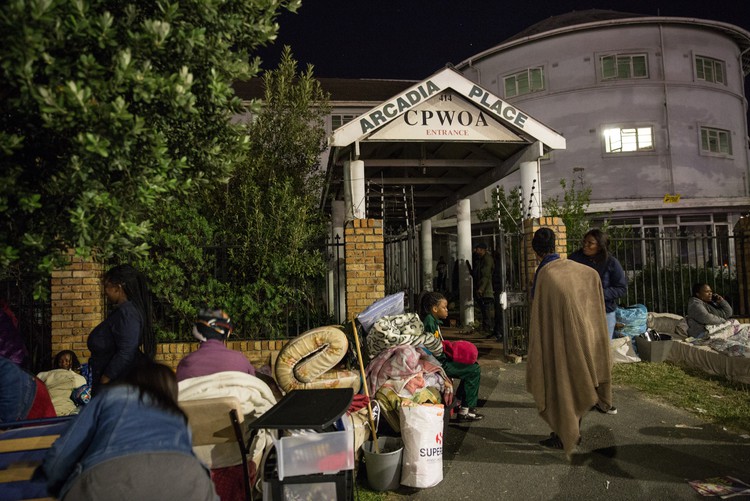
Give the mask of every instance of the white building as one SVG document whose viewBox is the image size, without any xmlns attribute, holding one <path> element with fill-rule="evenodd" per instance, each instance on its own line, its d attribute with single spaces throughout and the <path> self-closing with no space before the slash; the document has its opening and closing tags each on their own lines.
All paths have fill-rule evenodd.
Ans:
<svg viewBox="0 0 750 501">
<path fill-rule="evenodd" d="M 739 27 L 709 20 L 644 16 L 608 11 L 591 10 L 552 17 L 533 26 L 497 46 L 469 58 L 456 66 L 464 75 L 544 122 L 566 138 L 567 150 L 554 152 L 541 162 L 541 190 L 543 195 L 560 194 L 559 179 L 583 179 L 592 190 L 590 211 L 636 227 L 657 228 L 668 233 L 684 232 L 697 225 L 697 231 L 727 232 L 750 205 L 747 106 L 743 83 L 750 69 L 750 33 Z M 517 174 L 504 180 L 505 185 L 519 185 Z"/>
</svg>

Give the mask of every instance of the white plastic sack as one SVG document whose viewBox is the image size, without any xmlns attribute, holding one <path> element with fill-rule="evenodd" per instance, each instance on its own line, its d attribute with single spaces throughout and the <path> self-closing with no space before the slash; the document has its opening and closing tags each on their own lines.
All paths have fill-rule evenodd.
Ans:
<svg viewBox="0 0 750 501">
<path fill-rule="evenodd" d="M 402 462 L 401 484 L 412 487 L 425 488 L 435 486 L 443 480 L 443 436 L 444 408 L 442 404 L 422 404 L 424 405 L 406 406 L 400 406 L 400 424 L 404 448 Z"/>
<path fill-rule="evenodd" d="M 621 338 L 616 338 L 610 341 L 611 354 L 613 363 L 625 363 L 640 362 L 641 360 L 634 350 L 632 343 L 632 338 L 628 337 Z"/>
</svg>

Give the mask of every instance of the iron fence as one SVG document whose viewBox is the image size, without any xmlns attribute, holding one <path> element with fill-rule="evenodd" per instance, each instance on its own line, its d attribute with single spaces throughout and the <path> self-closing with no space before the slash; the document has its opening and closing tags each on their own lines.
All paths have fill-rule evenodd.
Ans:
<svg viewBox="0 0 750 501">
<path fill-rule="evenodd" d="M 52 360 L 51 345 L 51 318 L 52 314 L 51 303 L 47 300 L 34 299 L 31 280 L 7 280 L 0 282 L 0 299 L 5 300 L 12 313 L 17 320 L 17 327 L 23 342 L 28 352 L 28 359 L 24 367 L 35 373 L 50 369 Z"/>
<path fill-rule="evenodd" d="M 684 316 L 693 285 L 697 283 L 708 283 L 712 289 L 726 298 L 733 308 L 735 316 L 746 316 L 749 311 L 746 298 L 741 298 L 737 262 L 743 262 L 744 255 L 737 255 L 736 249 L 745 249 L 744 237 L 725 235 L 697 234 L 679 235 L 660 234 L 651 236 L 618 238 L 611 241 L 610 250 L 621 263 L 629 282 L 627 295 L 619 301 L 621 305 L 644 304 L 649 311 L 673 313 Z M 744 281 L 747 273 L 742 273 Z"/>
<path fill-rule="evenodd" d="M 234 335 L 238 339 L 253 340 L 294 337 L 317 326 L 344 323 L 346 287 L 344 256 L 345 246 L 338 234 L 332 243 L 327 244 L 322 248 L 327 266 L 327 273 L 316 280 L 303 283 L 293 282 L 286 285 L 288 290 L 305 292 L 279 306 L 272 318 L 266 318 L 261 314 L 257 314 L 251 319 L 240 319 L 236 313 L 232 316 L 236 326 Z M 182 315 L 174 310 L 169 302 L 157 299 L 154 305 L 154 313 L 155 323 L 161 338 L 179 341 L 192 341 L 192 327 L 195 317 Z M 208 265 L 204 270 L 213 278 L 227 284 L 230 288 L 240 280 L 232 271 L 231 246 L 213 246 L 208 248 Z"/>
</svg>

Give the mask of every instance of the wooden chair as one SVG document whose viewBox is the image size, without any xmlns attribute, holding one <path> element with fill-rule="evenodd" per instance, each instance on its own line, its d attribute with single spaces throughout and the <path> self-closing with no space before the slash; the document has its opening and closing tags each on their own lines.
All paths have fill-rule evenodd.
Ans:
<svg viewBox="0 0 750 501">
<path fill-rule="evenodd" d="M 214 445 L 236 442 L 240 454 L 244 480 L 245 500 L 250 501 L 252 488 L 250 482 L 247 459 L 248 451 L 245 440 L 245 434 L 243 428 L 244 417 L 239 400 L 235 397 L 220 397 L 178 402 L 180 406 L 186 414 L 193 433 L 193 446 Z"/>
</svg>

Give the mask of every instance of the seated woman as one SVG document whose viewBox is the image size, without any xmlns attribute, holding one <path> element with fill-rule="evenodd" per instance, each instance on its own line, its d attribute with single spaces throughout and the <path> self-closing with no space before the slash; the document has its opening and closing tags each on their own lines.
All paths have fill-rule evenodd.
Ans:
<svg viewBox="0 0 750 501">
<path fill-rule="evenodd" d="M 687 311 L 688 336 L 699 339 L 705 337 L 707 333 L 706 326 L 711 325 L 717 325 L 728 321 L 733 313 L 731 305 L 722 297 L 718 294 L 713 293 L 710 285 L 703 283 L 698 283 L 693 286 L 692 291 L 693 296 L 689 299 Z"/>
<path fill-rule="evenodd" d="M 194 337 L 201 342 L 198 350 L 184 357 L 177 366 L 176 373 L 178 382 L 190 378 L 202 376 L 228 371 L 235 371 L 255 375 L 256 371 L 245 355 L 240 352 L 227 348 L 225 344 L 234 327 L 227 313 L 221 310 L 215 310 L 201 309 L 192 331 Z"/>
<path fill-rule="evenodd" d="M 70 350 L 63 350 L 56 355 L 53 365 L 53 370 L 41 372 L 36 376 L 44 382 L 48 390 L 57 415 L 62 416 L 77 414 L 79 406 L 86 402 L 79 399 L 78 403 L 73 399 L 75 390 L 82 389 L 75 394 L 86 395 L 88 386 L 85 378 L 77 372 L 81 366 L 75 353 Z"/>
<path fill-rule="evenodd" d="M 191 436 L 186 417 L 177 404 L 177 383 L 173 372 L 169 367 L 149 361 L 143 358 L 137 369 L 96 396 L 81 412 L 66 431 L 50 448 L 41 467 L 41 472 L 46 476 L 49 494 L 63 500 L 95 500 L 112 498 L 114 485 L 122 499 L 169 499 L 218 500 L 207 470 L 193 454 Z"/>
</svg>

